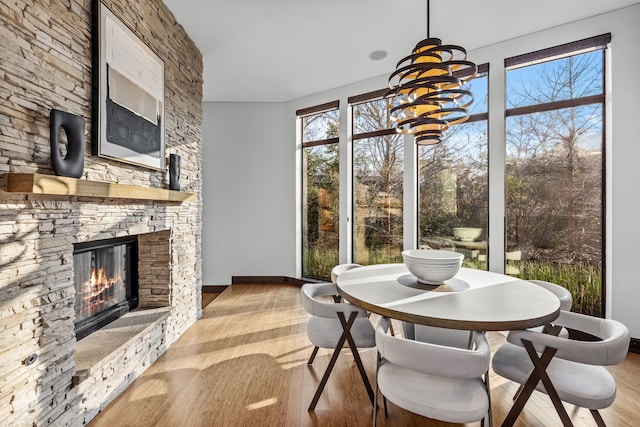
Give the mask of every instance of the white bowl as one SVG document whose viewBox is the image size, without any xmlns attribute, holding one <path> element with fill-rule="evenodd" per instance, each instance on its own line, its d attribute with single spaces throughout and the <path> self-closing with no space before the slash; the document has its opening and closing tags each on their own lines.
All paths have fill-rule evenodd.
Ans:
<svg viewBox="0 0 640 427">
<path fill-rule="evenodd" d="M 454 237 L 462 241 L 466 242 L 470 242 L 476 240 L 481 235 L 483 228 L 461 227 L 457 227 L 453 229 Z"/>
<path fill-rule="evenodd" d="M 409 271 L 417 278 L 419 282 L 432 285 L 439 285 L 454 277 L 461 267 L 464 255 L 460 253 L 451 251 L 426 249 L 415 249 L 402 251 L 403 260 Z"/>
</svg>

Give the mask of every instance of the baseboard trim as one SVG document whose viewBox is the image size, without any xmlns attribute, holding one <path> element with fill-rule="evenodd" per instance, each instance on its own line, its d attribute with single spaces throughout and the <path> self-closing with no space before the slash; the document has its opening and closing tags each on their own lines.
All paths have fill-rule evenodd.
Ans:
<svg viewBox="0 0 640 427">
<path fill-rule="evenodd" d="M 228 287 L 229 286 L 221 285 L 212 286 L 210 285 L 203 285 L 202 288 L 202 293 L 220 293 L 227 289 Z"/>
<path fill-rule="evenodd" d="M 629 352 L 636 353 L 640 354 L 640 339 L 635 338 L 631 338 L 630 344 L 629 347 Z"/>
<path fill-rule="evenodd" d="M 289 284 L 298 286 L 302 286 L 304 283 L 308 283 L 308 280 L 303 280 L 286 276 L 232 276 L 231 284 Z"/>
</svg>

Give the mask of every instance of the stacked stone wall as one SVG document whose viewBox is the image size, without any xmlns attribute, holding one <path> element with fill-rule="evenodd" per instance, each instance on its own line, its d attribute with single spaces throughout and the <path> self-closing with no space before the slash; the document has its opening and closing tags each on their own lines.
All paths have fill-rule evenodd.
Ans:
<svg viewBox="0 0 640 427">
<path fill-rule="evenodd" d="M 74 386 L 76 341 L 74 329 L 73 243 L 139 234 L 142 241 L 155 241 L 155 247 L 143 261 L 140 273 L 147 279 L 143 300 L 146 307 L 171 306 L 168 318 L 139 339 L 138 349 L 149 350 L 137 357 L 146 367 L 201 315 L 201 241 L 202 55 L 161 0 L 104 0 L 105 4 L 165 62 L 165 152 L 182 155 L 182 189 L 196 194 L 195 200 L 182 203 L 83 197 L 29 195 L 0 192 L 0 423 L 14 426 L 81 425 L 89 421 L 114 394 L 105 395 L 104 389 L 119 391 L 142 371 L 132 362 L 110 367 L 109 375 L 101 373 Z M 56 0 L 38 1 L 13 0 L 0 2 L 0 182 L 3 174 L 16 172 L 52 174 L 49 143 L 49 112 L 54 108 L 80 115 L 86 119 L 85 167 L 81 179 L 115 182 L 149 188 L 168 188 L 168 173 L 145 168 L 91 155 L 92 101 L 91 0 Z M 35 363 L 28 365 L 24 363 L 29 355 L 37 355 Z"/>
</svg>

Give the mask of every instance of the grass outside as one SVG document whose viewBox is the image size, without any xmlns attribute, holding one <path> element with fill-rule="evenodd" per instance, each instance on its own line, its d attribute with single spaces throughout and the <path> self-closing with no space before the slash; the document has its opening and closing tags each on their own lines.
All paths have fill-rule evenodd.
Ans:
<svg viewBox="0 0 640 427">
<path fill-rule="evenodd" d="M 601 267 L 582 263 L 562 264 L 539 261 L 526 260 L 512 264 L 520 270 L 520 274 L 515 276 L 524 279 L 531 279 L 547 281 L 557 284 L 564 287 L 569 290 L 572 295 L 573 299 L 572 311 L 595 316 L 602 317 L 602 272 Z"/>
</svg>

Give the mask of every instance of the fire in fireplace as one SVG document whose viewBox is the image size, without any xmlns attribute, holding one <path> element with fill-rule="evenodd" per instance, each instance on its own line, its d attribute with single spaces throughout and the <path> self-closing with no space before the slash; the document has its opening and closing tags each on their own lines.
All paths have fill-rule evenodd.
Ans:
<svg viewBox="0 0 640 427">
<path fill-rule="evenodd" d="M 138 276 L 137 272 L 138 258 L 137 236 L 127 237 L 80 243 L 74 245 L 74 253 L 75 311 L 76 316 L 75 323 L 76 339 L 80 339 L 120 317 L 138 306 Z"/>
</svg>

